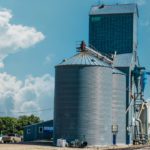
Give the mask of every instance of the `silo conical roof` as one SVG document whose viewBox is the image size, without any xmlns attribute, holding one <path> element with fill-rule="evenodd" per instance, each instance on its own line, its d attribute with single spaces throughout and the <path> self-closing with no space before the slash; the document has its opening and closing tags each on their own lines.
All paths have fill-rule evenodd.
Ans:
<svg viewBox="0 0 150 150">
<path fill-rule="evenodd" d="M 56 66 L 71 65 L 91 65 L 95 66 L 96 64 L 96 66 L 111 67 L 110 65 L 102 60 L 101 60 L 97 57 L 87 52 L 81 52 L 68 59 L 65 59 L 59 64 Z"/>
</svg>

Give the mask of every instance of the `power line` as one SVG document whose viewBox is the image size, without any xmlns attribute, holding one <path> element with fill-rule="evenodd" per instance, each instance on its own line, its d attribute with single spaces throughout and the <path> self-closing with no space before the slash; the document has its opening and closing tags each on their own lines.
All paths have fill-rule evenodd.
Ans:
<svg viewBox="0 0 150 150">
<path fill-rule="evenodd" d="M 12 111 L 6 111 L 8 112 L 1 111 L 0 114 L 10 113 L 14 113 L 18 114 L 16 113 L 21 114 L 34 113 L 36 113 L 46 111 L 52 111 L 54 109 L 52 108 L 44 108 L 42 109 L 30 111 L 14 111 L 16 112 Z"/>
<path fill-rule="evenodd" d="M 32 111 L 24 112 L 19 111 L 21 112 L 13 112 L 16 113 L 31 113 L 38 112 L 47 111 L 51 111 L 53 109 L 51 108 L 46 108 L 44 109 L 36 110 Z"/>
</svg>

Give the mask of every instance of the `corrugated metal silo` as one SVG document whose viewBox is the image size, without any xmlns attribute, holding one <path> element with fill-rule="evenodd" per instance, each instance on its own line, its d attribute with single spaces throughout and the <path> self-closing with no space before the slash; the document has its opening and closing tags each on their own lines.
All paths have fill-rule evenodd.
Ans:
<svg viewBox="0 0 150 150">
<path fill-rule="evenodd" d="M 118 125 L 118 131 L 116 141 L 117 144 L 125 144 L 126 142 L 126 112 L 125 114 L 126 106 L 126 75 L 120 71 L 116 69 L 113 69 L 113 84 L 112 89 L 113 87 L 112 98 L 112 125 Z"/>
<path fill-rule="evenodd" d="M 111 134 L 112 112 L 112 70 L 111 66 L 102 61 L 86 52 L 80 52 L 80 53 L 65 61 L 65 60 L 60 64 L 56 66 L 55 75 L 55 93 L 54 116 L 54 141 L 60 138 L 67 139 L 69 141 L 77 139 L 81 140 L 85 139 L 88 143 L 88 145 L 109 145 L 113 142 L 111 140 L 112 132 Z"/>
</svg>

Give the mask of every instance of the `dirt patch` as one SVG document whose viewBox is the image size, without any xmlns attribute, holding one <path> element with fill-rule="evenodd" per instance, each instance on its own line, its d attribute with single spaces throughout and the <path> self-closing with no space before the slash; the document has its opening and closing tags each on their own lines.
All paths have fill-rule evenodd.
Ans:
<svg viewBox="0 0 150 150">
<path fill-rule="evenodd" d="M 150 146 L 136 146 L 136 147 L 134 146 L 121 148 L 121 147 L 105 148 L 96 147 L 92 148 L 81 148 L 83 149 L 77 148 L 61 148 L 45 145 L 46 146 L 42 145 L 44 146 L 36 145 L 20 144 L 0 144 L 0 150 L 115 150 L 113 149 L 120 150 L 135 150 L 133 149 L 145 150 L 143 149 L 149 150 L 150 148 Z"/>
</svg>

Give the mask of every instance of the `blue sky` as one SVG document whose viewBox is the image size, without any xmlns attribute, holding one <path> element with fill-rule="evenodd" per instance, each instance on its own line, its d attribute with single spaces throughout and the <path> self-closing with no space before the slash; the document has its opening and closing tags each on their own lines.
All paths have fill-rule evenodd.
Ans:
<svg viewBox="0 0 150 150">
<path fill-rule="evenodd" d="M 17 40 L 16 38 L 15 45 L 13 42 L 14 50 L 10 51 L 12 50 L 6 46 L 6 51 L 9 51 L 5 54 L 0 52 L 0 61 L 1 59 L 4 67 L 0 69 L 1 74 L 0 75 L 2 79 L 0 82 L 7 88 L 0 87 L 0 93 L 3 98 L 0 103 L 4 108 L 0 107 L 0 112 L 5 112 L 0 114 L 7 115 L 13 114 L 14 116 L 18 116 L 17 111 L 22 112 L 34 110 L 38 110 L 51 107 L 51 110 L 48 112 L 40 112 L 39 114 L 43 119 L 47 119 L 52 118 L 53 101 L 54 73 L 54 66 L 62 60 L 71 56 L 76 53 L 76 42 L 84 39 L 87 43 L 88 39 L 88 15 L 91 5 L 98 4 L 99 0 L 0 0 L 0 5 L 1 11 L 9 11 L 12 16 L 9 19 L 9 24 L 14 25 L 26 26 L 28 31 L 31 31 L 30 35 L 26 35 L 23 31 L 24 37 L 31 38 L 30 40 L 26 39 L 25 45 L 20 44 L 18 49 L 17 41 L 18 39 L 20 43 L 19 36 Z M 149 11 L 150 5 L 150 0 L 104 0 L 100 2 L 105 2 L 105 4 L 120 3 L 137 2 L 139 6 L 139 25 L 138 40 L 139 38 L 138 52 L 140 60 L 141 65 L 146 66 L 150 71 L 150 65 L 149 61 L 150 51 L 149 49 L 150 45 L 150 15 Z M 150 86 L 147 86 L 146 97 L 150 97 Z M 36 31 L 29 30 L 32 26 Z M 32 36 L 35 37 L 35 41 L 32 41 Z M 11 100 L 11 105 L 7 102 Z M 51 112 L 50 116 L 46 115 Z M 12 86 L 11 90 L 8 86 Z M 41 90 L 42 86 L 45 90 Z M 7 43 L 9 43 L 6 37 Z M 49 90 L 51 92 L 47 94 Z M 40 84 L 36 83 L 39 82 Z"/>
</svg>

